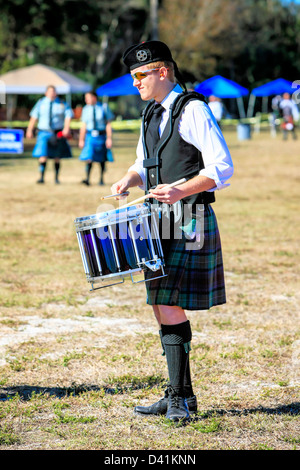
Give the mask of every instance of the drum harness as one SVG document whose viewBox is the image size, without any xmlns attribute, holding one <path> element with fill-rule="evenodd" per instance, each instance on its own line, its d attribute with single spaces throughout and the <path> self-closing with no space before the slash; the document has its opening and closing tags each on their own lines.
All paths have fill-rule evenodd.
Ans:
<svg viewBox="0 0 300 470">
<path fill-rule="evenodd" d="M 152 158 L 149 158 L 145 140 L 145 124 L 148 123 L 149 118 L 152 114 L 155 103 L 152 99 L 147 105 L 142 112 L 142 140 L 145 158 L 143 163 L 146 173 L 146 193 L 150 192 L 149 191 L 149 168 L 156 167 L 156 185 L 160 184 L 159 183 L 159 169 L 161 164 L 161 160 L 160 156 L 163 149 L 167 144 L 171 137 L 173 133 L 174 127 L 174 122 L 176 118 L 182 110 L 185 104 L 192 99 L 196 99 L 204 101 L 204 96 L 196 92 L 184 92 L 179 94 L 170 106 L 169 111 L 169 132 L 166 138 L 161 142 L 156 151 L 156 156 Z"/>
<path fill-rule="evenodd" d="M 156 185 L 160 184 L 159 177 L 159 169 L 161 165 L 161 153 L 171 138 L 174 130 L 174 123 L 175 121 L 182 111 L 187 103 L 192 100 L 206 101 L 203 95 L 193 91 L 191 92 L 183 91 L 185 92 L 180 93 L 171 104 L 169 108 L 169 118 L 167 123 L 167 127 L 169 124 L 169 130 L 165 138 L 161 140 L 155 152 L 155 157 L 150 158 L 146 144 L 145 133 L 146 128 L 152 115 L 155 104 L 155 100 L 151 100 L 147 105 L 142 112 L 142 140 L 144 153 L 145 157 L 143 163 L 145 170 L 145 193 L 149 194 L 149 170 L 155 168 L 156 170 Z M 171 218 L 171 205 L 170 205 L 153 200 L 152 205 L 154 211 L 157 212 L 160 223 L 161 221 L 163 212 L 167 214 L 167 218 Z M 182 217 L 183 211 L 183 202 L 178 200 L 178 203 L 173 204 L 173 215 L 177 213 L 177 217 Z M 213 200 L 206 202 L 213 202 Z"/>
</svg>

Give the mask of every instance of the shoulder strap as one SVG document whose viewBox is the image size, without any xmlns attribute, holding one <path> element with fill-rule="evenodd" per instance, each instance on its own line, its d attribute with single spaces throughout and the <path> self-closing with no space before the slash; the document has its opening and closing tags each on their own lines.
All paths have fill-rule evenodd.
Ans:
<svg viewBox="0 0 300 470">
<path fill-rule="evenodd" d="M 196 92 L 184 92 L 180 94 L 176 97 L 176 98 L 171 105 L 169 109 L 169 131 L 168 135 L 163 143 L 162 142 L 161 148 L 166 145 L 172 134 L 173 130 L 173 126 L 176 119 L 181 113 L 185 105 L 190 101 L 196 99 L 200 100 L 205 102 L 204 96 Z M 157 150 L 160 151 L 160 148 Z"/>
<path fill-rule="evenodd" d="M 204 96 L 196 92 L 183 92 L 177 96 L 171 105 L 169 109 L 169 130 L 164 140 L 162 140 L 156 152 L 156 167 L 158 168 L 160 164 L 160 155 L 163 149 L 166 145 L 170 139 L 173 131 L 173 126 L 176 118 L 179 116 L 187 102 L 194 99 L 197 99 L 201 101 L 205 101 Z M 144 151 L 145 159 L 149 158 L 148 157 L 147 149 L 145 143 L 145 124 L 152 113 L 153 109 L 155 105 L 155 101 L 151 100 L 144 109 L 142 113 L 142 139 Z M 148 168 L 146 168 L 146 192 L 148 192 Z"/>
<path fill-rule="evenodd" d="M 155 101 L 153 99 L 151 100 L 150 100 L 142 111 L 141 115 L 143 122 L 147 122 L 147 121 L 149 117 L 152 113 L 151 112 L 153 109 L 155 105 Z"/>
<path fill-rule="evenodd" d="M 171 114 L 174 120 L 181 112 L 183 108 L 189 101 L 193 100 L 197 100 L 201 101 L 206 102 L 206 101 L 203 95 L 193 91 L 190 92 L 184 92 L 178 95 L 178 96 L 174 101 L 169 109 L 173 109 L 170 115 L 171 117 Z"/>
</svg>

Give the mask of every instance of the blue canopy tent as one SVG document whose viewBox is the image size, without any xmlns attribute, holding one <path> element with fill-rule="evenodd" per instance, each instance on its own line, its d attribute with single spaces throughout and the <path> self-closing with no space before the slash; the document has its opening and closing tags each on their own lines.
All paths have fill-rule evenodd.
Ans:
<svg viewBox="0 0 300 470">
<path fill-rule="evenodd" d="M 293 83 L 287 80 L 280 78 L 275 80 L 274 80 L 267 83 L 258 87 L 253 89 L 251 93 L 252 94 L 256 96 L 268 96 L 272 95 L 281 94 L 287 92 L 291 94 L 294 92 L 296 87 L 293 87 Z"/>
<path fill-rule="evenodd" d="M 241 117 L 245 117 L 245 113 L 243 101 L 241 97 L 249 94 L 248 90 L 235 82 L 231 80 L 225 78 L 219 75 L 217 75 L 204 81 L 195 87 L 195 92 L 201 93 L 205 96 L 213 95 L 219 98 L 236 98 L 237 100 L 240 116 Z"/>
<path fill-rule="evenodd" d="M 266 98 L 272 95 L 280 95 L 287 92 L 292 95 L 296 90 L 299 90 L 299 82 L 294 83 L 282 78 L 277 79 L 269 82 L 253 89 L 251 92 L 247 114 L 250 117 L 253 113 L 254 106 L 256 97 L 261 97 Z M 266 108 L 267 103 L 265 100 L 265 106 Z"/>
<path fill-rule="evenodd" d="M 129 95 L 139 95 L 138 90 L 133 85 L 133 80 L 130 74 L 126 74 L 109 82 L 97 88 L 96 92 L 98 96 L 104 96 L 111 97 Z"/>
</svg>

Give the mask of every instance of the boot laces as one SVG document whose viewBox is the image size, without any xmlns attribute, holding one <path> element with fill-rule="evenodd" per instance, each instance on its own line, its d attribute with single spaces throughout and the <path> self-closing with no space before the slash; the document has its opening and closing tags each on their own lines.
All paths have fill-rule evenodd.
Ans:
<svg viewBox="0 0 300 470">
<path fill-rule="evenodd" d="M 180 397 L 177 395 L 175 395 L 171 397 L 171 406 L 174 407 L 179 408 L 180 406 Z"/>
<path fill-rule="evenodd" d="M 176 392 L 170 384 L 168 387 L 168 394 L 170 398 L 171 402 L 171 406 L 174 407 L 179 408 L 180 406 L 180 402 L 181 398 Z"/>
</svg>

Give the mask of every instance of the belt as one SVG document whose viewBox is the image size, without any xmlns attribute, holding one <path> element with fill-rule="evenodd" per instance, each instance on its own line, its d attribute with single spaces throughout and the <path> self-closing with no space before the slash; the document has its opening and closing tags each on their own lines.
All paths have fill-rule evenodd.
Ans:
<svg viewBox="0 0 300 470">
<path fill-rule="evenodd" d="M 106 134 L 106 130 L 96 130 L 94 131 L 98 132 L 99 135 L 104 135 Z M 87 134 L 91 134 L 94 130 L 89 130 L 88 129 Z"/>
<path fill-rule="evenodd" d="M 38 131 L 45 132 L 50 132 L 57 133 L 62 131 L 63 130 L 62 128 L 56 129 L 42 129 L 38 128 Z"/>
</svg>

